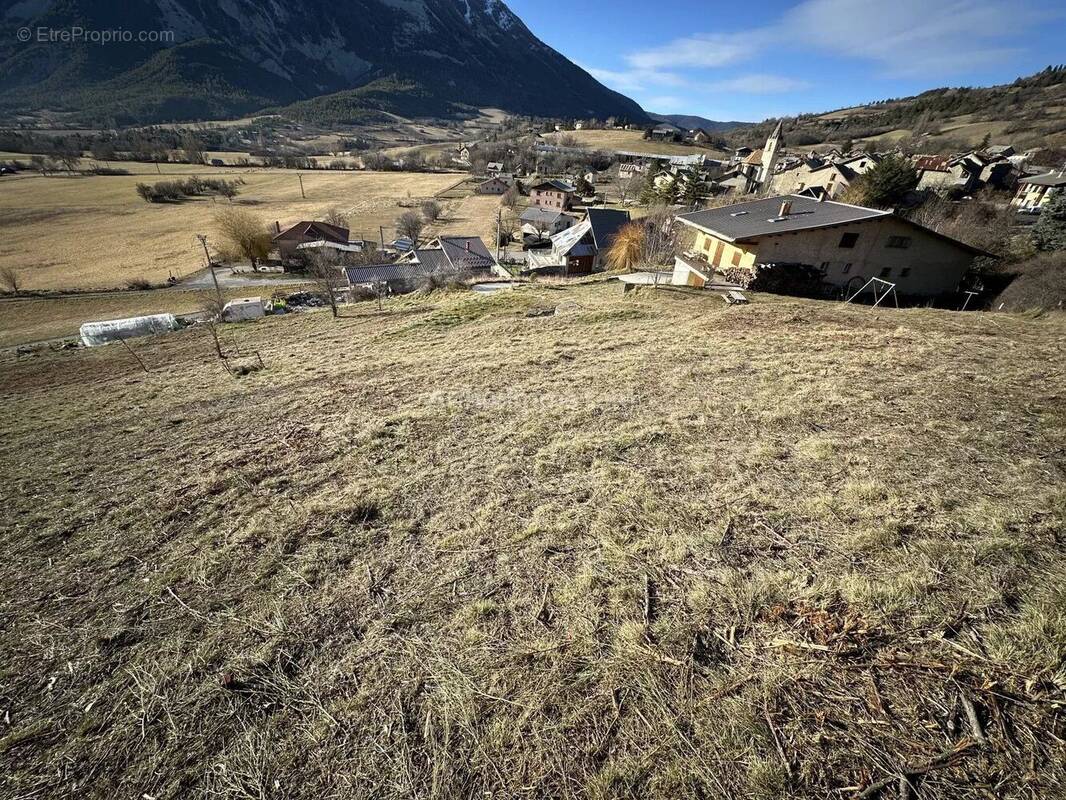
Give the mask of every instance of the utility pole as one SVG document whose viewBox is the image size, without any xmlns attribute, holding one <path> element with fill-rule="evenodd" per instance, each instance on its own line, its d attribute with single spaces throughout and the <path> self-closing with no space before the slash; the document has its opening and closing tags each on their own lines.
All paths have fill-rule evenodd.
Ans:
<svg viewBox="0 0 1066 800">
<path fill-rule="evenodd" d="M 199 234 L 197 237 L 203 247 L 208 267 L 214 286 L 216 293 L 216 297 L 220 314 L 223 306 L 223 300 L 221 290 L 218 282 L 213 263 L 210 257 L 208 248 L 206 235 Z"/>
<path fill-rule="evenodd" d="M 384 245 L 383 226 L 379 226 L 379 233 L 380 247 L 383 252 L 385 250 Z"/>
<path fill-rule="evenodd" d="M 306 199 L 306 195 L 304 190 L 304 186 L 302 180 L 302 174 L 298 173 L 298 177 L 300 185 L 301 195 L 303 199 Z"/>
<path fill-rule="evenodd" d="M 498 209 L 496 231 L 496 261 L 499 262 L 500 258 L 500 246 L 501 232 L 502 212 L 502 208 Z"/>
</svg>

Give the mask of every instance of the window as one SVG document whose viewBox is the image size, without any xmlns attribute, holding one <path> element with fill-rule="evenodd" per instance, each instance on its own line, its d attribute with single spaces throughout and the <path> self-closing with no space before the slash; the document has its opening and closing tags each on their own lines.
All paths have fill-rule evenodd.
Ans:
<svg viewBox="0 0 1066 800">
<path fill-rule="evenodd" d="M 911 237 L 894 235 L 888 237 L 886 248 L 903 249 L 909 249 L 911 242 Z"/>
<path fill-rule="evenodd" d="M 741 250 L 737 250 L 733 252 L 732 261 L 732 266 L 739 266 L 741 258 Z"/>
<path fill-rule="evenodd" d="M 854 248 L 859 238 L 859 233 L 844 233 L 840 241 L 839 246 L 841 248 L 848 248 L 846 249 Z"/>
<path fill-rule="evenodd" d="M 844 264 L 842 270 L 842 274 L 848 274 L 851 270 L 852 266 L 852 262 L 848 262 Z"/>
<path fill-rule="evenodd" d="M 881 270 L 879 277 L 883 278 L 887 278 L 891 276 L 891 267 L 886 267 Z"/>
<path fill-rule="evenodd" d="M 820 265 L 819 269 L 822 275 L 826 275 L 828 273 L 828 269 L 830 264 L 831 263 L 827 261 L 823 261 Z"/>
<path fill-rule="evenodd" d="M 899 277 L 902 278 L 908 277 L 911 271 L 911 267 L 903 267 L 900 272 Z"/>
</svg>

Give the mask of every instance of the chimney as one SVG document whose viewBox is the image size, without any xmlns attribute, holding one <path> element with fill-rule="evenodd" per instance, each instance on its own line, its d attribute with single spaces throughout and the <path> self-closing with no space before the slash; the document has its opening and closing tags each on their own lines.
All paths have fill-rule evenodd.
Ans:
<svg viewBox="0 0 1066 800">
<path fill-rule="evenodd" d="M 275 221 L 275 229 L 276 233 L 280 233 L 281 232 L 280 228 L 280 224 L 279 221 Z"/>
<path fill-rule="evenodd" d="M 792 204 L 790 200 L 786 200 L 781 203 L 779 214 L 780 217 L 786 217 L 790 214 L 791 210 Z"/>
<path fill-rule="evenodd" d="M 469 240 L 468 239 L 465 243 L 465 250 L 468 252 L 472 251 L 471 250 L 471 245 Z"/>
</svg>

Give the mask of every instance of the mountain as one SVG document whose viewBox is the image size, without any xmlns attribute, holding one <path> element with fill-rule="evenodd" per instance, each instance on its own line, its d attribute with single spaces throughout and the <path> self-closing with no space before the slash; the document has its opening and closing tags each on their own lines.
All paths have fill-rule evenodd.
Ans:
<svg viewBox="0 0 1066 800">
<path fill-rule="evenodd" d="M 745 127 L 752 125 L 754 123 L 734 121 L 715 121 L 700 116 L 673 114 L 658 114 L 649 112 L 648 116 L 655 122 L 668 122 L 687 130 L 701 128 L 709 132 L 723 132 Z"/>
<path fill-rule="evenodd" d="M 553 117 L 620 117 L 643 122 L 648 118 L 637 103 L 605 86 L 537 38 L 501 0 L 290 0 L 286 3 L 251 0 L 151 0 L 122 4 L 107 0 L 21 0 L 0 14 L 0 112 L 71 112 L 76 119 L 122 124 L 232 117 L 295 103 L 294 112 L 327 121 L 330 114 L 355 121 L 395 113 L 411 116 L 439 116 L 494 106 L 514 113 Z M 47 41 L 47 31 L 69 31 L 76 26 L 86 31 L 125 31 L 131 40 L 104 44 Z M 141 42 L 140 32 L 158 33 L 163 42 Z M 28 43 L 18 41 L 24 28 L 32 35 Z"/>
</svg>

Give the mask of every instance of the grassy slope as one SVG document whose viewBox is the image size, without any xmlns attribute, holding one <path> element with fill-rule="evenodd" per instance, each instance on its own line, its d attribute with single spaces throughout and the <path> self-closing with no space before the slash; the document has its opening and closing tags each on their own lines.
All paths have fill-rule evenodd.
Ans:
<svg viewBox="0 0 1066 800">
<path fill-rule="evenodd" d="M 144 376 L 122 348 L 53 353 L 0 363 L 0 487 L 0 648 L 3 674 L 0 794 L 108 796 L 401 797 L 841 796 L 834 791 L 891 778 L 953 746 L 962 754 L 919 779 L 922 798 L 1054 796 L 1066 787 L 1063 719 L 1066 610 L 1063 575 L 1066 320 L 914 310 L 904 312 L 761 298 L 747 308 L 726 308 L 716 296 L 599 287 L 389 301 L 384 316 L 363 305 L 336 323 L 323 312 L 226 329 L 226 342 L 261 351 L 267 370 L 233 379 L 212 358 L 207 334 L 192 331 L 132 344 L 153 371 Z M 972 748 L 963 698 L 971 699 L 988 744 Z M 529 308 L 558 305 L 556 316 L 526 317 Z"/>
<path fill-rule="evenodd" d="M 218 168 L 163 165 L 163 175 L 157 175 L 153 165 L 112 163 L 136 173 L 128 176 L 41 176 L 25 174 L 3 179 L 0 195 L 0 267 L 15 267 L 27 289 L 104 288 L 122 287 L 128 279 L 144 278 L 157 283 L 171 275 L 183 276 L 204 266 L 196 233 L 214 234 L 216 212 L 229 204 L 203 197 L 176 204 L 148 204 L 138 197 L 134 188 L 138 182 L 155 182 L 193 173 L 245 180 L 237 204 L 246 206 L 267 225 L 278 219 L 284 227 L 302 219 L 317 218 L 334 206 L 351 214 L 352 234 L 378 237 L 378 225 L 385 225 L 389 234 L 400 209 L 397 201 L 429 196 L 457 181 L 458 175 L 436 174 L 311 171 L 303 173 L 304 200 L 295 170 Z"/>
</svg>

